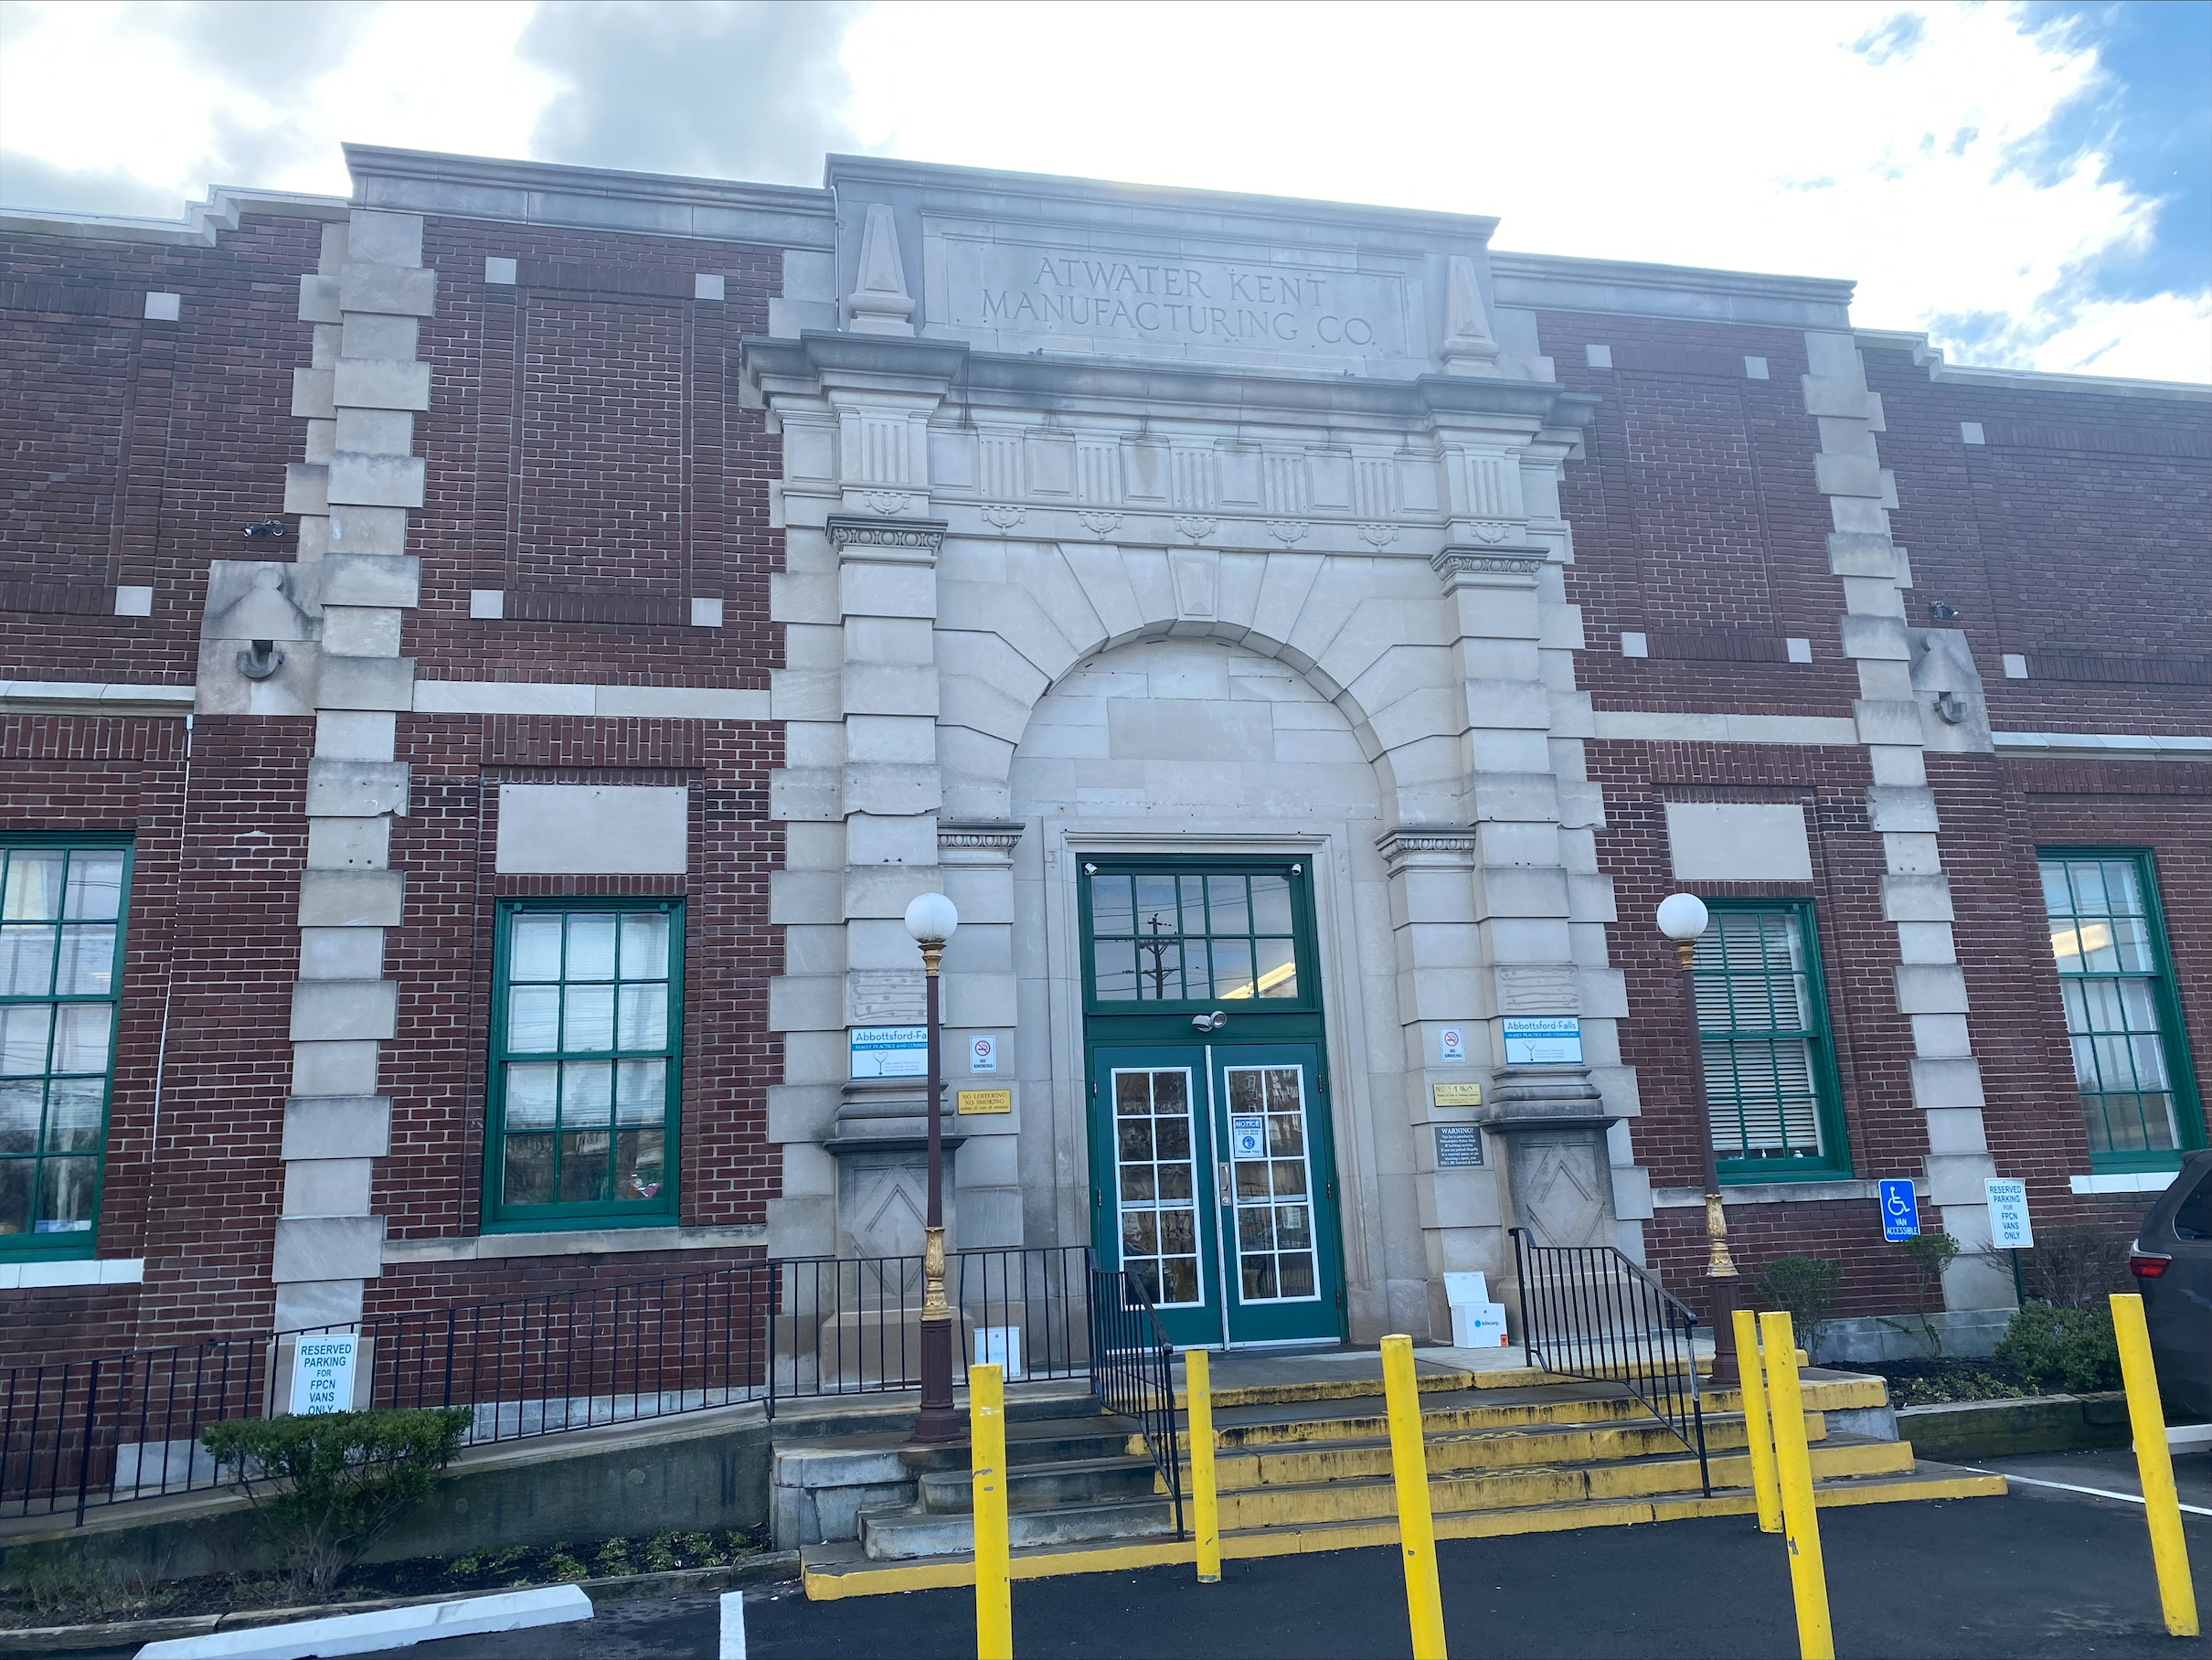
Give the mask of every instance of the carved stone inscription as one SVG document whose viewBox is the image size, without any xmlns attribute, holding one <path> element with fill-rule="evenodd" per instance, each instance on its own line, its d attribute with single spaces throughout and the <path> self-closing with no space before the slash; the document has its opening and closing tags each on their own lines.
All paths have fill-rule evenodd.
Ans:
<svg viewBox="0 0 2212 1660">
<path fill-rule="evenodd" d="M 1365 357 L 1409 356 L 1406 283 L 1396 275 L 1175 253 L 1081 250 L 946 238 L 941 246 L 942 287 L 931 293 L 932 319 L 955 328 L 1028 335 L 1083 336 L 1203 352 L 1227 348 L 1282 354 Z"/>
</svg>

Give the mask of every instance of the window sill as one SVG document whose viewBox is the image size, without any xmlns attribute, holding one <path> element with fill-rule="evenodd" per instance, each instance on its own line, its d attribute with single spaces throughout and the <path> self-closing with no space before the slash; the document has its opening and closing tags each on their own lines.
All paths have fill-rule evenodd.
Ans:
<svg viewBox="0 0 2212 1660">
<path fill-rule="evenodd" d="M 462 1238 L 387 1239 L 381 1261 L 388 1264 L 680 1250 L 700 1250 L 760 1246 L 766 1242 L 767 1229 L 758 1224 L 686 1228 L 675 1226 L 575 1229 L 526 1232 L 496 1232 Z"/>
<path fill-rule="evenodd" d="M 2105 1172 L 2089 1175 L 2075 1175 L 2068 1177 L 2069 1192 L 2079 1195 L 2146 1193 L 2163 1192 L 2170 1186 L 2179 1172 L 2177 1164 L 2174 1168 L 2127 1172 Z"/>
<path fill-rule="evenodd" d="M 1781 1181 L 1753 1182 L 1734 1180 L 1722 1176 L 1723 1206 L 1777 1203 L 1878 1199 L 1879 1188 L 1876 1180 L 1829 1176 L 1809 1176 Z M 1652 1198 L 1654 1208 L 1702 1208 L 1706 1199 L 1702 1187 L 1654 1188 Z M 1915 1192 L 1924 1196 L 1930 1190 L 1924 1179 L 1915 1178 Z"/>
<path fill-rule="evenodd" d="M 99 1259 L 84 1257 L 72 1259 L 19 1259 L 0 1261 L 0 1291 L 63 1287 L 142 1283 L 144 1276 L 144 1259 Z"/>
</svg>

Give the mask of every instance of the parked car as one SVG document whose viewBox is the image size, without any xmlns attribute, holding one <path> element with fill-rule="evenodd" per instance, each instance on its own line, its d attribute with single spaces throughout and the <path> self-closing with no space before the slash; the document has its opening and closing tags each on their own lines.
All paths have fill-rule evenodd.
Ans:
<svg viewBox="0 0 2212 1660">
<path fill-rule="evenodd" d="M 2175 1179 L 2153 1207 L 2131 1251 L 2130 1267 L 2143 1297 L 2162 1400 L 2170 1412 L 2212 1420 L 2212 1149 L 2187 1155 Z"/>
</svg>

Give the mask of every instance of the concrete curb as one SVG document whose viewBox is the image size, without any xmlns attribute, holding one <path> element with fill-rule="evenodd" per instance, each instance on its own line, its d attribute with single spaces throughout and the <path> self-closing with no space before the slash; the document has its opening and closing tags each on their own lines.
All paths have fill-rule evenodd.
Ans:
<svg viewBox="0 0 2212 1660">
<path fill-rule="evenodd" d="M 1897 1438 L 1911 1442 L 1918 1455 L 1946 1463 L 1976 1463 L 1994 1458 L 2128 1445 L 2131 1440 L 2124 1393 L 2098 1392 L 2081 1395 L 2056 1395 L 1984 1401 L 1942 1403 L 1896 1409 Z"/>
<path fill-rule="evenodd" d="M 36 1655 L 142 1644 L 307 1620 L 453 1601 L 456 1598 L 441 1594 L 336 1604 L 172 1617 L 127 1622 L 0 1631 L 0 1655 Z M 800 1565 L 797 1552 L 767 1553 L 727 1566 L 588 1580 L 575 1583 L 594 1603 L 799 1580 Z"/>
<path fill-rule="evenodd" d="M 503 1592 L 154 1643 L 139 1650 L 139 1660 L 300 1660 L 301 1656 L 364 1654 L 450 1637 L 505 1632 L 591 1619 L 594 1604 L 577 1586 L 571 1584 L 518 1591 Z"/>
</svg>

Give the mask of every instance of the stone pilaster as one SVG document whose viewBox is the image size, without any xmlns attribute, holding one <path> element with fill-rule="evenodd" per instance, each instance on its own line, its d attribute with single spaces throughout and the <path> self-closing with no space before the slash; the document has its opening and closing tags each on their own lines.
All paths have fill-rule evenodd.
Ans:
<svg viewBox="0 0 2212 1660">
<path fill-rule="evenodd" d="M 1944 1282 L 1947 1306 L 1968 1309 L 2009 1304 L 2015 1297 L 2008 1277 L 1969 1255 L 1990 1242 L 1984 1178 L 1996 1174 L 1983 1132 L 1982 1080 L 1973 1046 L 1965 983 L 1953 949 L 1951 894 L 1941 859 L 1937 807 L 1923 762 L 1930 738 L 1915 678 L 1915 643 L 1906 622 L 1899 552 L 1891 540 L 1888 509 L 1896 505 L 1894 479 L 1880 467 L 1876 439 L 1882 429 L 1881 400 L 1868 389 L 1855 340 L 1845 333 L 1807 333 L 1810 373 L 1803 382 L 1807 412 L 1820 427 L 1815 482 L 1831 505 L 1830 561 L 1846 597 L 1840 630 L 1844 652 L 1856 663 L 1861 695 L 1853 707 L 1858 735 L 1871 763 L 1868 813 L 1884 847 L 1883 910 L 1897 933 L 1896 1007 L 1909 1022 L 1914 1041 L 1910 1074 L 1915 1102 L 1925 1114 L 1930 1149 L 1925 1163 L 1928 1184 L 1945 1231 L 1958 1241 L 1963 1253 Z"/>
<path fill-rule="evenodd" d="M 290 471 L 287 503 L 323 508 L 302 516 L 300 560 L 320 566 L 321 648 L 314 699 L 317 733 L 307 788 L 308 851 L 300 902 L 302 955 L 291 1020 L 295 1062 L 282 1143 L 286 1178 L 272 1267 L 280 1329 L 358 1319 L 366 1281 L 379 1275 L 385 1222 L 370 1211 L 375 1161 L 388 1151 L 390 1100 L 378 1092 L 380 1048 L 396 1036 L 399 984 L 384 976 L 384 931 L 401 921 L 405 878 L 390 865 L 391 821 L 407 811 L 409 768 L 396 759 L 396 718 L 412 706 L 413 663 L 400 654 L 402 618 L 419 601 L 420 559 L 406 551 L 409 513 L 423 504 L 424 463 L 413 453 L 415 414 L 428 408 L 430 368 L 418 356 L 419 320 L 433 312 L 435 272 L 422 267 L 420 217 L 356 210 L 346 224 L 327 227 L 317 274 L 302 280 L 302 317 L 315 324 L 314 366 L 295 375 L 294 411 L 309 422 L 304 463 Z"/>
<path fill-rule="evenodd" d="M 1015 1042 L 1018 1016 L 1013 940 L 1015 917 L 1014 851 L 1024 828 L 1016 822 L 939 820 L 938 854 L 943 889 L 958 907 L 962 922 L 946 957 L 945 1022 L 946 1112 L 953 1112 L 958 1088 L 1011 1091 L 1012 1112 L 956 1120 L 963 1139 L 958 1163 L 959 1248 L 1017 1247 L 1025 1242 L 1024 1196 L 1018 1164 L 1025 1095 L 1034 1094 L 1040 1112 L 1048 1112 L 1052 1089 L 1048 1072 L 1033 1080 L 1025 1077 Z M 994 1038 L 998 1071 L 979 1076 L 969 1071 L 972 1041 L 981 1035 Z"/>
</svg>

